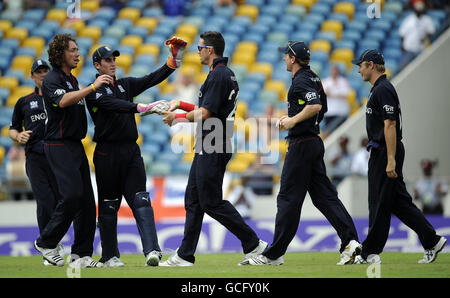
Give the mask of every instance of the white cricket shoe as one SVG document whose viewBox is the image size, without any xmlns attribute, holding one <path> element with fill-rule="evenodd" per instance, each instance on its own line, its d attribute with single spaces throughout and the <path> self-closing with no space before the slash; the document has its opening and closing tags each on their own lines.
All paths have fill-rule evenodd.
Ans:
<svg viewBox="0 0 450 298">
<path fill-rule="evenodd" d="M 262 254 L 267 247 L 268 245 L 268 243 L 262 240 L 259 240 L 259 243 L 257 247 L 252 251 L 244 255 L 244 260 L 237 265 L 241 266 L 244 265 L 248 265 L 248 260 L 251 258 Z"/>
<path fill-rule="evenodd" d="M 63 266 L 64 264 L 64 260 L 63 258 L 59 253 L 58 247 L 52 249 L 44 248 L 38 246 L 36 241 L 35 240 L 34 245 L 34 246 L 37 251 L 41 253 L 45 260 L 49 263 L 56 266 Z"/>
<path fill-rule="evenodd" d="M 246 265 L 283 265 L 284 263 L 284 261 L 283 256 L 278 257 L 280 258 L 274 259 L 270 259 L 265 256 L 261 254 L 260 255 L 254 256 L 248 259 L 248 264 Z"/>
<path fill-rule="evenodd" d="M 446 244 L 447 240 L 445 237 L 441 237 L 437 244 L 432 248 L 424 251 L 424 257 L 420 260 L 417 262 L 420 264 L 431 263 L 436 259 L 439 252 L 443 249 Z"/>
<path fill-rule="evenodd" d="M 125 266 L 123 262 L 117 257 L 115 256 L 103 263 L 104 268 L 105 267 L 123 267 Z"/>
<path fill-rule="evenodd" d="M 103 267 L 103 263 L 94 261 L 91 256 L 86 256 L 81 258 L 74 254 L 72 254 L 72 259 L 68 266 L 71 268 L 96 268 Z"/>
<path fill-rule="evenodd" d="M 159 262 L 159 266 L 166 267 L 185 267 L 192 266 L 195 264 L 185 260 L 180 257 L 179 257 L 177 253 L 176 253 L 173 255 L 165 261 L 163 262 Z"/>
<path fill-rule="evenodd" d="M 162 253 L 159 251 L 153 250 L 155 251 L 152 251 L 146 255 L 146 266 L 158 266 L 160 261 L 162 258 Z"/>
<path fill-rule="evenodd" d="M 366 260 L 361 255 L 357 255 L 354 260 L 353 264 L 382 264 L 380 256 L 377 254 L 369 254 Z"/>
<path fill-rule="evenodd" d="M 351 240 L 344 250 L 340 255 L 341 259 L 340 260 L 336 265 L 340 265 L 353 264 L 355 257 L 361 253 L 362 247 L 360 243 L 355 240 Z"/>
</svg>

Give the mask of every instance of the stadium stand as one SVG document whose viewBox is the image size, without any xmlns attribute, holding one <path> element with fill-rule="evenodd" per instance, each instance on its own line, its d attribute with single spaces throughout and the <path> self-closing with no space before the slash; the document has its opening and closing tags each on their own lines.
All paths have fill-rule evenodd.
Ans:
<svg viewBox="0 0 450 298">
<path fill-rule="evenodd" d="M 216 0 L 178 1 L 184 5 L 170 12 L 165 5 L 155 6 L 156 1 L 118 1 L 114 7 L 102 6 L 102 0 L 82 0 L 80 7 L 80 18 L 69 17 L 67 11 L 69 4 L 65 1 L 49 1 L 57 3 L 48 8 L 10 8 L 0 2 L 0 125 L 2 129 L 0 140 L 0 175 L 5 175 L 5 159 L 12 142 L 3 132 L 9 124 L 13 106 L 19 97 L 33 90 L 33 82 L 29 77 L 32 60 L 39 58 L 48 60 L 47 46 L 56 33 L 71 33 L 77 40 L 83 60 L 74 72 L 83 86 L 94 80 L 96 72 L 92 64 L 91 54 L 94 49 L 101 45 L 108 45 L 118 49 L 121 53 L 117 60 L 118 76 L 142 76 L 156 69 L 165 61 L 168 52 L 162 43 L 173 34 L 188 40 L 188 46 L 183 59 L 183 67 L 194 69 L 197 83 L 202 83 L 209 70 L 199 62 L 196 45 L 200 33 L 209 30 L 221 31 L 226 41 L 225 55 L 230 57 L 231 68 L 235 71 L 240 87 L 239 95 L 241 114 L 248 116 L 262 116 L 268 104 L 275 105 L 278 115 L 286 108 L 284 103 L 291 78 L 277 49 L 289 40 L 302 40 L 309 44 L 311 49 L 311 66 L 322 78 L 328 75 L 330 63 L 335 63 L 342 69 L 352 88 L 348 100 L 353 114 L 364 103 L 368 94 L 368 85 L 362 82 L 351 60 L 367 48 L 378 48 L 384 53 L 389 76 L 394 76 L 400 71 L 402 52 L 398 28 L 403 18 L 410 13 L 406 8 L 407 0 L 381 0 L 381 18 L 371 19 L 366 12 L 371 2 L 355 0 L 239 0 L 234 5 L 218 6 Z M 162 124 L 160 115 L 139 119 L 140 143 L 149 175 L 161 175 L 188 174 L 192 153 L 172 154 L 170 140 L 189 136 L 171 135 L 170 129 Z M 163 99 L 172 99 L 176 74 L 169 79 L 139 96 L 140 101 L 150 102 Z M 229 165 L 229 171 L 237 173 L 245 171 L 254 158 L 254 154 L 237 154 Z M 449 25 L 449 11 L 432 9 L 427 11 L 437 26 L 437 36 Z M 94 147 L 92 141 L 93 121 L 89 118 L 88 136 L 84 141 L 87 153 L 91 155 Z M 284 155 L 286 149 L 284 142 L 274 139 L 270 145 Z"/>
</svg>

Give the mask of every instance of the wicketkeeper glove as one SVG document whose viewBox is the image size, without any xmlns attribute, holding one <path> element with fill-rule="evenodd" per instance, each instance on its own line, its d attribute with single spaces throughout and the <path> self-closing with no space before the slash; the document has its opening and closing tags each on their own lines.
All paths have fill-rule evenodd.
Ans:
<svg viewBox="0 0 450 298">
<path fill-rule="evenodd" d="M 167 62 L 167 64 L 170 68 L 175 69 L 179 67 L 180 67 L 182 59 L 183 52 L 187 44 L 187 42 L 181 38 L 175 36 L 170 39 L 165 41 L 165 45 L 169 48 L 169 56 Z"/>
<path fill-rule="evenodd" d="M 143 104 L 139 103 L 137 106 L 137 110 L 140 114 L 140 116 L 144 116 L 155 113 L 161 115 L 163 111 L 167 111 L 168 110 L 170 106 L 168 101 L 164 100 L 160 100 L 149 104 Z"/>
</svg>

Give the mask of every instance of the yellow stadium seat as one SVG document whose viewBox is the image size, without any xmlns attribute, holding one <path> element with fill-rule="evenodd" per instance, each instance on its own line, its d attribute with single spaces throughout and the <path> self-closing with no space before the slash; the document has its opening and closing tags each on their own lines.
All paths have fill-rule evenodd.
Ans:
<svg viewBox="0 0 450 298">
<path fill-rule="evenodd" d="M 342 36 L 343 26 L 341 22 L 336 20 L 327 20 L 322 23 L 321 28 L 322 31 L 330 31 L 335 33 L 337 41 L 338 40 L 340 40 Z"/>
<path fill-rule="evenodd" d="M 235 116 L 236 118 L 240 118 L 244 119 L 247 117 L 248 105 L 246 102 L 242 101 L 238 101 L 236 109 Z"/>
<path fill-rule="evenodd" d="M 270 147 L 269 145 L 271 151 L 280 152 L 282 155 L 284 157 L 287 151 L 288 145 L 286 141 L 281 139 L 279 140 L 275 140 L 271 141 Z"/>
<path fill-rule="evenodd" d="M 160 46 L 153 44 L 141 44 L 136 50 L 136 51 L 135 55 L 137 56 L 143 54 L 152 55 L 156 58 L 158 58 L 160 54 Z"/>
<path fill-rule="evenodd" d="M 160 88 L 160 92 L 163 94 L 169 94 L 174 92 L 175 90 L 175 85 L 173 83 L 169 83 L 167 79 L 158 85 Z"/>
<path fill-rule="evenodd" d="M 286 89 L 285 84 L 283 81 L 273 80 L 268 80 L 270 81 L 266 81 L 264 88 L 266 90 L 274 91 L 279 94 L 279 99 L 280 101 L 284 101 L 286 99 L 285 97 Z"/>
<path fill-rule="evenodd" d="M 68 21 L 65 23 L 65 27 L 70 28 L 75 30 L 77 35 L 79 35 L 79 34 L 84 27 L 85 29 L 85 24 L 83 20 L 79 19 L 76 19 Z"/>
<path fill-rule="evenodd" d="M 263 62 L 258 62 L 250 66 L 249 71 L 251 73 L 253 72 L 262 73 L 266 76 L 266 80 L 270 80 L 272 74 L 273 68 L 272 64 L 271 63 Z"/>
<path fill-rule="evenodd" d="M 203 84 L 201 83 L 205 82 L 206 78 L 207 78 L 208 74 L 207 72 L 201 72 L 196 75 L 196 82 L 199 84 Z"/>
<path fill-rule="evenodd" d="M 14 90 L 19 84 L 19 80 L 15 77 L 0 77 L 0 87 L 6 88 L 9 89 L 10 93 L 11 94 L 12 94 Z"/>
<path fill-rule="evenodd" d="M 82 28 L 79 33 L 78 36 L 81 37 L 90 37 L 93 41 L 95 43 L 98 41 L 102 34 L 102 29 L 96 26 L 87 26 L 83 28 Z"/>
<path fill-rule="evenodd" d="M 194 152 L 188 152 L 183 154 L 183 159 L 182 157 L 183 162 L 189 163 L 193 162 L 193 161 L 195 154 Z"/>
<path fill-rule="evenodd" d="M 227 167 L 227 170 L 232 173 L 240 173 L 244 172 L 248 169 L 249 165 L 248 163 L 243 162 L 240 160 L 233 158 L 229 163 Z"/>
<path fill-rule="evenodd" d="M 128 73 L 132 64 L 133 60 L 132 56 L 128 54 L 124 53 L 120 53 L 122 54 L 116 58 L 116 65 L 123 68 L 126 74 L 127 73 Z"/>
<path fill-rule="evenodd" d="M 22 70 L 24 74 L 26 76 L 31 74 L 31 67 L 33 63 L 33 57 L 32 57 L 25 55 L 17 55 L 19 56 L 15 56 L 13 60 L 10 69 Z"/>
<path fill-rule="evenodd" d="M 360 107 L 359 103 L 357 100 L 356 96 L 356 92 L 352 87 L 347 98 L 347 101 L 350 107 L 350 113 L 351 115 L 358 111 Z"/>
<path fill-rule="evenodd" d="M 99 7 L 100 4 L 98 0 L 82 0 L 81 3 L 80 8 L 83 10 L 87 10 L 93 12 L 97 11 Z"/>
<path fill-rule="evenodd" d="M 8 20 L 0 20 L 0 30 L 2 31 L 3 35 L 4 37 L 8 31 L 13 27 L 12 22 Z"/>
<path fill-rule="evenodd" d="M 181 24 L 178 26 L 174 35 L 177 36 L 181 35 L 182 36 L 189 36 L 191 41 L 193 39 L 194 39 L 198 32 L 198 28 L 194 25 L 193 24 L 183 23 L 185 24 Z"/>
<path fill-rule="evenodd" d="M 36 56 L 39 57 L 40 57 L 45 47 L 45 40 L 41 37 L 35 36 L 34 36 L 26 38 L 23 43 L 23 47 L 30 47 L 35 49 L 36 51 Z"/>
<path fill-rule="evenodd" d="M 24 40 L 28 37 L 28 30 L 24 28 L 19 28 L 13 27 L 15 28 L 12 28 L 6 32 L 6 38 L 13 38 L 19 40 L 20 44 L 22 44 Z"/>
<path fill-rule="evenodd" d="M 250 41 L 242 41 L 237 44 L 235 51 L 244 52 L 249 52 L 254 54 L 255 55 L 256 55 L 258 51 L 258 47 L 257 43 Z"/>
<path fill-rule="evenodd" d="M 198 53 L 193 52 L 189 52 L 184 54 L 182 62 L 182 65 L 188 65 L 195 68 L 197 72 L 201 72 L 202 68 L 202 67 Z"/>
<path fill-rule="evenodd" d="M 352 20 L 354 15 L 355 9 L 354 4 L 350 2 L 339 2 L 335 4 L 333 11 L 336 13 L 343 13 L 347 15 L 349 20 Z"/>
<path fill-rule="evenodd" d="M 137 20 L 135 26 L 145 27 L 148 29 L 149 33 L 152 33 L 154 29 L 158 24 L 158 19 L 150 17 L 142 17 Z"/>
<path fill-rule="evenodd" d="M 316 0 L 292 0 L 291 4 L 296 5 L 301 5 L 303 6 L 307 9 L 308 13 L 310 9 L 316 2 Z"/>
<path fill-rule="evenodd" d="M 132 46 L 135 50 L 140 46 L 142 45 L 143 41 L 142 37 L 138 35 L 128 35 L 123 37 L 120 43 L 122 45 L 128 46 Z"/>
<path fill-rule="evenodd" d="M 12 107 L 16 104 L 18 99 L 31 93 L 34 92 L 34 86 L 20 86 L 16 88 L 15 88 L 11 95 L 8 98 L 6 102 L 6 105 L 10 107 Z"/>
<path fill-rule="evenodd" d="M 352 62 L 351 62 L 354 58 L 354 54 L 352 50 L 347 48 L 340 48 L 332 51 L 330 59 L 330 62 L 343 62 L 346 64 L 348 72 L 350 69 L 351 71 L 352 66 Z"/>
<path fill-rule="evenodd" d="M 60 23 L 61 27 L 63 25 L 67 17 L 67 11 L 64 9 L 50 9 L 47 14 L 46 19 L 49 20 L 54 20 Z"/>
<path fill-rule="evenodd" d="M 9 135 L 9 128 L 10 126 L 8 125 L 4 125 L 6 126 L 2 127 L 1 132 L 1 136 L 6 137 L 10 136 Z"/>
<path fill-rule="evenodd" d="M 246 52 L 235 52 L 232 57 L 232 62 L 236 64 L 243 64 L 247 66 L 247 68 L 249 68 L 255 63 L 256 57 L 254 54 Z"/>
<path fill-rule="evenodd" d="M 2 146 L 0 146 L 0 166 L 2 165 L 6 152 L 5 148 Z"/>
<path fill-rule="evenodd" d="M 249 5 L 245 4 L 243 5 L 239 5 L 236 10 L 236 16 L 248 16 L 253 21 L 251 22 L 255 22 L 258 17 L 259 13 L 259 11 L 258 7 L 254 5 Z"/>
<path fill-rule="evenodd" d="M 133 22 L 133 25 L 140 17 L 141 13 L 139 9 L 130 7 L 127 7 L 123 8 L 119 11 L 118 18 L 122 18 L 129 19 Z"/>
<path fill-rule="evenodd" d="M 329 53 L 331 49 L 331 44 L 329 41 L 325 40 L 313 40 L 310 44 L 310 51 L 323 51 Z"/>
</svg>

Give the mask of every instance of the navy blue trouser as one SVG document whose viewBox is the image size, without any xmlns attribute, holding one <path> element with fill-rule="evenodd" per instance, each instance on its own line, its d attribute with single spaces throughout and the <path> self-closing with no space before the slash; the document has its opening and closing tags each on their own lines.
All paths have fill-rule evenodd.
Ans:
<svg viewBox="0 0 450 298">
<path fill-rule="evenodd" d="M 277 212 L 275 222 L 275 229 L 273 241 L 263 254 L 270 259 L 276 259 L 284 254 L 295 235 L 299 225 L 301 209 L 307 192 L 309 192 L 311 198 L 314 205 L 326 218 L 334 228 L 341 240 L 341 253 L 350 240 L 358 240 L 358 236 L 352 219 L 342 203 L 339 199 L 335 188 L 327 176 L 325 165 L 323 160 L 324 154 L 324 146 L 321 138 L 315 136 L 292 139 L 289 144 L 288 151 L 286 155 L 281 176 L 280 189 L 277 199 Z"/>
<path fill-rule="evenodd" d="M 397 141 L 396 152 L 396 172 L 398 176 L 396 179 L 388 178 L 386 173 L 387 161 L 387 152 L 385 147 L 381 147 L 377 149 L 372 148 L 370 155 L 368 175 L 369 191 L 369 231 L 367 237 L 363 243 L 363 247 L 361 255 L 365 258 L 370 254 L 381 254 L 388 238 L 390 226 L 391 214 L 397 216 L 400 220 L 417 233 L 420 241 L 425 249 L 429 249 L 435 246 L 439 239 L 434 229 L 421 212 L 412 201 L 412 198 L 406 188 L 402 171 L 405 153 L 404 147 L 402 141 Z"/>
<path fill-rule="evenodd" d="M 46 248 L 55 248 L 66 233 L 73 221 L 74 235 L 74 240 L 71 250 L 72 254 L 76 254 L 82 257 L 87 256 L 91 256 L 93 252 L 93 242 L 95 234 L 96 220 L 96 211 L 94 194 L 92 188 L 88 161 L 81 141 L 63 140 L 56 141 L 44 141 L 44 150 L 47 160 L 54 175 L 58 186 L 59 198 L 58 202 L 49 222 L 47 224 L 37 241 L 38 246 Z"/>
<path fill-rule="evenodd" d="M 178 249 L 177 254 L 185 260 L 194 263 L 195 259 L 194 255 L 201 231 L 203 217 L 205 213 L 212 217 L 224 226 L 241 241 L 244 253 L 248 253 L 254 249 L 259 245 L 259 239 L 255 232 L 247 225 L 241 216 L 230 202 L 223 199 L 222 189 L 224 174 L 228 163 L 232 155 L 231 153 L 196 153 L 191 168 L 185 194 L 185 200 L 186 218 L 184 230 L 184 236 L 181 245 Z"/>
<path fill-rule="evenodd" d="M 40 153 L 29 150 L 26 154 L 26 172 L 29 179 L 35 200 L 36 200 L 37 208 L 36 213 L 39 230 L 41 233 L 49 221 L 55 209 L 58 199 L 59 194 L 55 177 L 51 170 L 44 153 Z"/>
<path fill-rule="evenodd" d="M 99 222 L 102 250 L 102 257 L 100 261 L 105 262 L 114 256 L 121 257 L 118 249 L 117 230 L 117 213 L 120 207 L 121 201 L 123 195 L 134 215 L 141 238 L 144 256 L 154 250 L 160 251 L 156 230 L 153 210 L 148 192 L 146 192 L 146 176 L 145 169 L 139 146 L 135 143 L 97 143 L 93 159 L 96 171 L 96 178 L 98 194 L 99 212 Z"/>
</svg>

